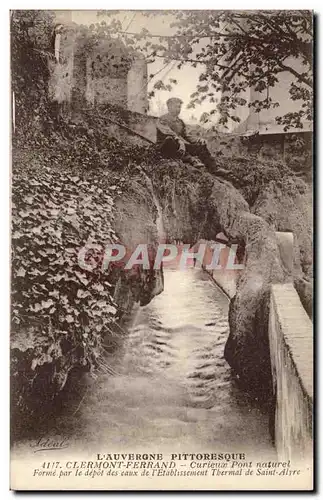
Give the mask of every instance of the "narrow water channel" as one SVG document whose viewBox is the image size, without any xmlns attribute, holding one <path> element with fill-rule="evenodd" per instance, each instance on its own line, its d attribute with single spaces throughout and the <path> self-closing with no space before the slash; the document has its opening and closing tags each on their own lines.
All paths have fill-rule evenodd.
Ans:
<svg viewBox="0 0 323 500">
<path fill-rule="evenodd" d="M 224 347 L 228 334 L 228 299 L 202 270 L 190 269 L 185 271 L 165 270 L 165 291 L 153 299 L 150 304 L 135 311 L 128 324 L 120 333 L 122 339 L 118 348 L 106 358 L 105 365 L 109 373 L 98 374 L 97 378 L 86 377 L 87 386 L 83 395 L 71 395 L 67 405 L 68 411 L 63 413 L 52 430 L 48 424 L 46 435 L 67 435 L 71 446 L 75 449 L 85 451 L 98 450 L 123 452 L 128 450 L 163 451 L 214 451 L 245 452 L 268 457 L 274 454 L 268 431 L 268 414 L 239 389 L 223 356 Z"/>
</svg>

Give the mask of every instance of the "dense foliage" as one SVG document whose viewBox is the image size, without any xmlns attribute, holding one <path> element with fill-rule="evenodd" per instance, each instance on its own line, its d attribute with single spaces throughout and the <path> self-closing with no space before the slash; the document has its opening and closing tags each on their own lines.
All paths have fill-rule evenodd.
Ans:
<svg viewBox="0 0 323 500">
<path fill-rule="evenodd" d="M 200 11 L 181 10 L 164 13 L 174 18 L 172 35 L 162 36 L 143 28 L 140 33 L 123 31 L 121 23 L 116 21 L 109 25 L 110 32 L 122 37 L 126 43 L 139 47 L 147 55 L 148 61 L 152 62 L 159 58 L 163 59 L 166 63 L 175 62 L 180 69 L 185 63 L 202 68 L 196 90 L 191 96 L 190 107 L 194 107 L 205 101 L 211 103 L 211 111 L 207 114 L 203 112 L 203 122 L 220 113 L 219 124 L 226 126 L 229 120 L 240 121 L 234 110 L 247 104 L 245 91 L 251 87 L 260 93 L 259 98 L 248 104 L 258 111 L 264 109 L 277 108 L 277 122 L 287 129 L 291 127 L 303 128 L 303 121 L 312 119 L 313 79 L 312 41 L 313 33 L 313 13 L 305 10 L 230 11 L 226 10 Z M 275 102 L 271 96 L 271 88 L 275 87 L 284 71 L 288 73 L 292 78 L 289 88 L 290 99 L 299 102 L 299 109 L 282 116 L 279 112 L 279 102 Z M 158 90 L 171 90 L 177 81 L 170 78 L 168 84 L 162 80 L 156 81 L 151 96 Z M 156 12 L 145 12 L 148 17 Z"/>
<path fill-rule="evenodd" d="M 245 92 L 250 86 L 259 92 L 259 98 L 248 104 L 257 111 L 264 109 L 277 108 L 277 122 L 283 125 L 286 130 L 292 127 L 303 128 L 303 122 L 312 120 L 313 92 L 313 57 L 312 53 L 313 17 L 310 11 L 219 11 L 173 11 L 173 35 L 159 36 L 144 29 L 140 32 L 123 31 L 121 22 L 115 17 L 113 12 L 99 11 L 110 16 L 109 22 L 102 21 L 89 26 L 75 25 L 73 29 L 77 31 L 78 41 L 84 52 L 104 40 L 113 45 L 114 57 L 113 63 L 107 58 L 99 64 L 108 64 L 111 71 L 116 67 L 128 69 L 136 50 L 140 50 L 150 63 L 161 57 L 166 63 L 175 62 L 180 69 L 185 63 L 200 67 L 201 71 L 196 91 L 192 94 L 189 106 L 193 107 L 205 101 L 212 105 L 209 113 L 203 113 L 203 121 L 212 120 L 212 116 L 220 114 L 219 125 L 226 125 L 231 120 L 240 122 L 239 116 L 235 113 L 236 109 L 247 104 Z M 14 11 L 11 15 L 12 74 L 13 90 L 17 92 L 17 108 L 21 114 L 28 108 L 36 121 L 42 119 L 38 106 L 46 104 L 46 80 L 48 76 L 48 58 L 53 57 L 53 14 L 49 11 Z M 270 89 L 275 87 L 284 71 L 293 76 L 289 88 L 290 99 L 299 103 L 299 109 L 282 116 L 279 112 L 279 103 L 271 98 Z M 151 96 L 158 90 L 172 90 L 177 81 L 171 78 L 168 83 L 161 80 L 156 81 Z M 18 119 L 23 124 L 26 115 L 22 114 Z M 146 16 L 155 14 L 147 11 Z M 25 106 L 20 106 L 23 99 Z"/>
<path fill-rule="evenodd" d="M 36 394 L 40 383 L 41 400 L 49 399 L 59 392 L 65 384 L 69 371 L 77 365 L 90 370 L 98 366 L 105 335 L 109 332 L 117 312 L 111 293 L 111 286 L 107 272 L 102 272 L 99 266 L 92 271 L 85 270 L 78 264 L 78 253 L 85 244 L 92 241 L 102 245 L 115 241 L 116 237 L 113 228 L 112 199 L 116 186 L 110 185 L 109 179 L 104 186 L 104 176 L 86 178 L 81 171 L 78 175 L 68 170 L 63 170 L 58 163 L 46 164 L 46 155 L 18 154 L 14 160 L 12 180 L 12 287 L 11 303 L 12 313 L 12 365 L 14 400 L 22 411 L 29 405 L 28 394 Z"/>
<path fill-rule="evenodd" d="M 39 410 L 39 400 L 51 400 L 64 386 L 71 370 L 77 366 L 94 373 L 94 369 L 108 370 L 102 354 L 107 348 L 112 349 L 120 333 L 116 323 L 125 311 L 127 299 L 118 292 L 120 305 L 114 298 L 116 287 L 120 290 L 120 276 L 136 300 L 149 301 L 153 284 L 149 272 L 123 277 L 117 269 L 102 270 L 102 251 L 88 253 L 89 263 L 98 264 L 92 271 L 84 269 L 78 263 L 78 253 L 87 243 L 94 243 L 103 249 L 107 243 L 119 242 L 121 235 L 115 233 L 115 199 L 125 193 L 131 193 L 135 188 L 129 181 L 129 175 L 135 175 L 137 166 L 150 156 L 150 149 L 120 142 L 103 131 L 103 122 L 94 120 L 98 113 L 94 110 L 88 117 L 87 123 L 78 124 L 62 120 L 58 129 L 53 123 L 42 132 L 36 129 L 33 134 L 25 136 L 19 129 L 13 139 L 12 200 L 12 245 L 11 346 L 12 390 L 14 406 L 24 413 Z"/>
<path fill-rule="evenodd" d="M 68 336 L 81 329 L 85 337 L 93 330 L 100 332 L 103 325 L 95 325 L 96 319 L 100 312 L 108 318 L 115 310 L 109 292 L 109 284 L 104 273 L 88 272 L 81 269 L 77 260 L 79 250 L 87 243 L 112 243 L 116 238 L 112 226 L 112 200 L 113 186 L 102 188 L 102 180 L 93 176 L 90 180 L 49 167 L 44 166 L 38 169 L 13 170 L 12 222 L 12 238 L 14 243 L 12 260 L 13 278 L 13 290 L 12 303 L 14 324 L 31 324 L 40 317 L 55 329 L 61 330 Z M 83 309 L 87 310 L 85 315 Z"/>
<path fill-rule="evenodd" d="M 204 197 L 209 193 L 208 177 L 204 182 L 202 198 L 198 192 L 189 191 L 193 175 L 198 181 L 201 172 L 187 169 L 185 164 L 178 161 L 166 163 L 151 145 L 132 142 L 125 131 L 123 141 L 110 133 L 104 113 L 115 114 L 119 122 L 128 122 L 121 109 L 107 106 L 103 109 L 84 110 L 79 122 L 53 116 L 48 96 L 48 60 L 51 56 L 50 45 L 53 32 L 52 14 L 45 11 L 15 11 L 12 15 L 12 83 L 16 101 L 16 132 L 13 137 L 12 194 L 12 346 L 13 402 L 23 410 L 31 411 L 29 397 L 38 392 L 41 399 L 54 397 L 63 387 L 71 369 L 79 365 L 91 371 L 102 362 L 102 350 L 107 334 L 111 336 L 112 328 L 119 311 L 113 297 L 117 279 L 98 267 L 91 271 L 80 268 L 77 257 L 80 250 L 87 242 L 104 246 L 121 238 L 114 230 L 115 202 L 117 196 L 137 189 L 141 195 L 137 171 L 146 170 L 159 194 L 173 208 L 177 192 L 186 192 L 195 211 L 196 235 L 202 222 Z M 217 157 L 217 164 L 252 206 L 263 186 L 272 182 L 299 190 L 304 188 L 283 162 L 260 161 L 256 158 L 232 157 L 232 153 Z M 112 23 L 108 26 L 79 27 L 85 46 L 113 34 L 118 27 Z M 134 276 L 135 288 L 145 291 L 144 304 L 150 300 L 152 282 L 150 274 L 145 281 L 141 276 Z M 130 62 L 121 49 L 119 54 L 126 66 Z M 93 253 L 92 258 L 97 262 L 100 258 Z"/>
<path fill-rule="evenodd" d="M 44 123 L 51 120 L 48 93 L 48 81 L 49 75 L 48 58 L 54 56 L 51 47 L 54 24 L 54 16 L 50 11 L 28 10 L 11 11 L 11 80 L 12 88 L 15 98 L 15 111 L 16 127 L 23 131 L 25 135 L 32 135 L 35 129 L 40 129 Z"/>
</svg>

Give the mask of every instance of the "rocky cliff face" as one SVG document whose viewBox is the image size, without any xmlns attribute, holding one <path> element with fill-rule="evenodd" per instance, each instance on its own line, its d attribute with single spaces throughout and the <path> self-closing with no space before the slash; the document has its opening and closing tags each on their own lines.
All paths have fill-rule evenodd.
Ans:
<svg viewBox="0 0 323 500">
<path fill-rule="evenodd" d="M 219 165 L 227 170 L 226 179 L 181 162 L 162 159 L 153 150 L 140 144 L 122 143 L 112 137 L 96 115 L 89 124 L 61 124 L 59 137 L 55 131 L 48 140 L 48 134 L 27 147 L 18 140 L 13 164 L 13 222 L 12 381 L 13 407 L 29 415 L 34 415 L 45 395 L 51 402 L 64 386 L 70 372 L 76 367 L 92 371 L 102 363 L 104 338 L 112 331 L 114 321 L 127 315 L 135 302 L 145 305 L 164 288 L 161 271 L 134 269 L 126 272 L 119 267 L 114 267 L 107 273 L 82 273 L 76 268 L 75 258 L 80 247 L 90 239 L 102 245 L 118 241 L 130 252 L 140 243 L 149 243 L 153 254 L 159 240 L 173 241 L 178 240 L 192 245 L 201 239 L 212 240 L 220 232 L 244 246 L 246 253 L 245 267 L 238 280 L 236 295 L 231 301 L 229 313 L 230 333 L 225 349 L 225 357 L 243 384 L 259 395 L 270 386 L 270 367 L 267 329 L 270 284 L 293 280 L 306 290 L 311 268 L 310 231 L 311 194 L 303 183 L 292 177 L 289 185 L 276 180 L 283 176 L 279 165 L 267 169 L 240 159 L 219 160 Z M 292 277 L 282 264 L 274 230 L 292 231 L 296 236 L 296 274 Z M 100 256 L 93 255 L 94 262 L 100 262 Z"/>
<path fill-rule="evenodd" d="M 131 181 L 125 190 L 118 195 L 115 199 L 115 212 L 114 225 L 116 233 L 120 236 L 120 240 L 127 250 L 128 255 L 131 255 L 138 245 L 144 243 L 152 250 L 151 256 L 154 258 L 159 239 L 158 228 L 158 211 L 149 185 L 144 175 L 135 170 L 132 176 Z M 114 295 L 114 299 L 117 303 L 120 314 L 130 312 L 134 303 L 137 302 L 142 306 L 148 304 L 152 298 L 163 290 L 163 279 L 162 270 L 154 270 L 152 266 L 146 270 L 138 267 L 125 271 L 123 267 L 117 267 L 112 271 L 113 279 L 115 283 Z"/>
<path fill-rule="evenodd" d="M 258 197 L 252 209 L 253 213 L 259 215 L 271 225 L 276 231 L 283 231 L 292 232 L 294 237 L 294 272 L 293 277 L 295 288 L 297 289 L 303 305 L 310 317 L 312 317 L 313 268 L 312 262 L 313 258 L 313 254 L 312 243 L 313 239 L 312 230 L 312 192 L 310 187 L 304 183 L 297 184 L 291 180 L 288 184 L 284 184 L 278 187 L 272 180 Z"/>
<path fill-rule="evenodd" d="M 245 247 L 247 256 L 244 270 L 237 284 L 237 292 L 230 305 L 229 319 L 230 323 L 230 335 L 225 348 L 225 357 L 243 383 L 251 390 L 260 394 L 270 385 L 270 368 L 267 330 L 268 326 L 268 306 L 270 283 L 285 281 L 288 277 L 282 265 L 274 229 L 265 219 L 251 212 L 245 199 L 230 183 L 206 172 L 199 171 L 187 165 L 183 166 L 175 162 L 165 162 L 156 166 L 149 172 L 156 190 L 162 202 L 166 231 L 169 238 L 193 244 L 200 239 L 211 240 L 221 231 L 230 239 L 241 242 Z"/>
</svg>

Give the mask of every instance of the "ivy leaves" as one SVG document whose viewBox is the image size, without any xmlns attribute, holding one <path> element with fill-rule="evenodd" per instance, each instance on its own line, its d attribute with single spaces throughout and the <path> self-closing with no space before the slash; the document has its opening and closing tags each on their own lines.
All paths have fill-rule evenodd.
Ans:
<svg viewBox="0 0 323 500">
<path fill-rule="evenodd" d="M 116 310 L 110 291 L 111 287 L 107 275 L 98 270 L 91 273 L 80 268 L 78 264 L 78 252 L 90 237 L 95 237 L 102 244 L 111 243 L 116 237 L 112 225 L 113 198 L 108 183 L 103 190 L 102 179 L 93 175 L 91 179 L 44 166 L 43 168 L 13 169 L 12 199 L 12 322 L 14 331 L 28 327 L 41 319 L 43 332 L 63 332 L 69 336 L 73 344 L 82 343 L 83 347 L 89 348 L 99 342 L 98 333 L 102 334 L 105 326 L 113 321 Z"/>
</svg>

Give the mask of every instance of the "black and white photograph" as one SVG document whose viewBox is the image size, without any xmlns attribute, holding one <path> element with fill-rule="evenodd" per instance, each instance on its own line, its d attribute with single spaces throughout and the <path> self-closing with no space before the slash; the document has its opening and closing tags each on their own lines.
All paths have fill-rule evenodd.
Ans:
<svg viewBox="0 0 323 500">
<path fill-rule="evenodd" d="M 314 12 L 310 10 L 81 10 L 10 10 L 10 290 L 10 486 L 11 490 L 192 491 L 313 491 L 313 360 L 313 78 Z"/>
</svg>

